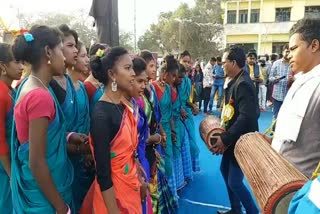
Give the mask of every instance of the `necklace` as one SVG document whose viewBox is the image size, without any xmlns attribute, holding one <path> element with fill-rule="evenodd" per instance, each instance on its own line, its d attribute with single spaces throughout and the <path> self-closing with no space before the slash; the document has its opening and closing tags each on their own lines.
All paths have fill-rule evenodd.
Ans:
<svg viewBox="0 0 320 214">
<path fill-rule="evenodd" d="M 62 80 L 60 77 L 54 79 L 58 82 L 58 83 L 62 89 L 67 90 L 67 80 L 64 75 Z"/>
<path fill-rule="evenodd" d="M 42 84 L 43 87 L 47 90 L 49 90 L 47 86 L 45 85 L 41 79 L 33 75 L 31 75 L 29 76 L 35 79 Z"/>
</svg>

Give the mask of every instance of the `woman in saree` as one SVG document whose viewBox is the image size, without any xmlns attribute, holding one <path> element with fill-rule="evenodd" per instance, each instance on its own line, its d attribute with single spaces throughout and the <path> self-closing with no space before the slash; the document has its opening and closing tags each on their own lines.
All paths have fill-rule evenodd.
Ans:
<svg viewBox="0 0 320 214">
<path fill-rule="evenodd" d="M 200 172 L 199 153 L 200 151 L 198 147 L 196 142 L 195 131 L 195 126 L 193 118 L 193 114 L 197 114 L 199 110 L 196 106 L 189 101 L 192 85 L 191 80 L 185 74 L 184 80 L 183 78 L 182 82 L 178 88 L 180 100 L 181 102 L 181 116 L 184 124 L 186 128 L 190 150 L 192 161 L 192 166 L 193 172 Z M 191 54 L 187 51 L 186 51 L 181 54 L 180 58 L 180 62 L 186 69 L 186 71 L 189 67 L 189 63 L 191 59 Z"/>
<path fill-rule="evenodd" d="M 63 52 L 65 59 L 65 72 L 58 76 L 54 77 L 50 84 L 60 104 L 66 120 L 66 130 L 72 134 L 75 135 L 81 136 L 86 143 L 90 128 L 89 102 L 85 88 L 83 84 L 79 79 L 81 74 L 75 67 L 77 63 L 79 50 L 77 49 L 78 37 L 76 32 L 65 25 L 61 25 L 59 29 L 63 34 Z M 74 168 L 74 176 L 73 185 L 72 185 L 74 201 L 76 212 L 78 212 L 81 206 L 83 200 L 93 180 L 94 175 L 91 171 L 87 169 L 85 161 L 86 157 L 90 154 L 90 149 L 88 144 L 84 143 L 76 146 L 72 145 L 68 145 L 68 154 Z"/>
<path fill-rule="evenodd" d="M 89 106 L 90 104 L 89 110 L 90 108 L 90 115 L 95 105 L 103 94 L 104 90 L 103 84 L 100 83 L 94 75 L 94 73 L 90 72 L 90 74 L 88 78 L 84 81 L 84 83 L 87 93 L 89 101 Z M 98 43 L 97 43 L 93 45 L 92 46 L 89 51 L 90 55 L 90 58 L 96 55 L 98 56 L 104 54 L 104 50 L 108 47 L 106 45 Z"/>
<path fill-rule="evenodd" d="M 156 80 L 157 72 L 156 60 L 154 58 L 151 52 L 145 50 L 139 55 L 147 62 L 146 71 L 148 80 L 146 83 L 146 88 L 142 97 L 142 99 L 138 100 L 138 103 L 144 110 L 148 119 L 149 129 L 150 135 L 147 143 L 146 150 L 146 156 L 148 160 L 151 169 L 150 178 L 150 194 L 152 199 L 153 211 L 155 213 L 174 213 L 178 205 L 177 201 L 174 199 L 173 194 L 169 187 L 167 179 L 165 176 L 165 171 L 164 167 L 165 165 L 163 155 L 164 157 L 164 152 L 166 135 L 162 128 L 160 124 L 161 117 L 161 113 L 158 98 L 156 93 L 155 88 L 151 83 Z"/>
<path fill-rule="evenodd" d="M 67 156 L 66 144 L 67 144 L 64 116 L 56 99 L 49 86 L 50 80 L 56 75 L 61 75 L 64 67 L 64 58 L 62 50 L 63 49 L 60 31 L 44 26 L 34 26 L 29 32 L 17 37 L 13 46 L 13 53 L 17 61 L 24 61 L 32 65 L 32 71 L 29 77 L 22 82 L 17 92 L 15 102 L 12 142 L 11 146 L 12 164 L 11 182 L 14 213 L 21 214 L 41 213 L 56 214 L 54 213 L 65 214 L 70 213 L 70 207 L 72 204 L 72 191 L 71 186 L 73 179 L 73 171 L 72 166 Z"/>
<path fill-rule="evenodd" d="M 0 43 L 0 182 L 2 186 L 0 189 L 0 209 L 3 214 L 8 214 L 13 212 L 12 205 L 12 201 L 10 184 L 11 170 L 10 149 L 11 137 L 12 133 L 13 111 L 13 106 L 15 94 L 15 90 L 11 86 L 12 82 L 21 78 L 23 67 L 22 69 L 22 64 L 20 61 L 16 61 L 13 55 L 11 45 L 2 43 Z"/>
<path fill-rule="evenodd" d="M 148 119 L 143 109 L 137 104 L 136 100 L 140 99 L 143 95 L 146 87 L 147 78 L 146 69 L 146 63 L 143 58 L 138 57 L 134 57 L 132 61 L 133 65 L 133 69 L 135 73 L 135 80 L 133 86 L 133 90 L 130 91 L 130 93 L 124 93 L 124 100 L 128 102 L 133 107 L 137 122 L 138 130 L 138 139 L 139 141 L 137 150 L 140 167 L 140 174 L 142 178 L 142 187 L 146 193 L 145 200 L 142 201 L 142 214 L 153 214 L 152 204 L 150 196 L 149 191 L 147 191 L 147 187 L 150 180 L 150 168 L 149 163 L 146 157 L 146 143 L 153 139 L 149 139 L 149 132 Z"/>
<path fill-rule="evenodd" d="M 196 105 L 201 109 L 202 105 L 203 95 L 203 73 L 199 63 L 195 66 L 194 81 L 194 91 L 193 89 L 194 96 L 194 100 L 193 100 Z"/>
<path fill-rule="evenodd" d="M 185 185 L 185 179 L 183 167 L 182 156 L 182 150 L 181 150 L 185 132 L 185 128 L 184 125 L 181 120 L 181 113 L 180 115 L 181 104 L 175 82 L 179 79 L 177 78 L 176 77 L 175 81 L 171 81 L 167 82 L 169 84 L 171 88 L 172 110 L 172 114 L 174 126 L 174 133 L 176 138 L 176 142 L 173 145 L 173 156 L 174 174 L 175 174 L 177 190 L 181 190 Z"/>
<path fill-rule="evenodd" d="M 175 143 L 175 136 L 172 136 L 172 131 L 174 130 L 172 116 L 172 107 L 171 92 L 170 85 L 166 83 L 174 82 L 178 71 L 178 66 L 177 62 L 172 55 L 166 56 L 165 62 L 161 68 L 160 79 L 152 83 L 155 89 L 159 102 L 161 113 L 162 115 L 160 123 L 166 135 L 166 146 L 164 150 L 164 158 L 165 166 L 164 164 L 165 171 L 165 175 L 168 180 L 169 187 L 173 194 L 173 200 L 177 201 L 178 199 L 175 174 L 174 175 L 173 154 L 173 143 Z"/>
<path fill-rule="evenodd" d="M 91 135 L 90 142 L 93 147 L 94 158 L 96 165 L 96 177 L 86 197 L 81 210 L 82 214 L 95 213 L 128 213 L 141 214 L 142 211 L 140 191 L 141 183 L 138 176 L 138 165 L 136 161 L 136 151 L 138 144 L 137 124 L 131 107 L 122 101 L 124 93 L 129 93 L 133 88 L 133 84 L 135 80 L 135 74 L 132 68 L 132 60 L 126 49 L 119 47 L 109 49 L 103 56 L 96 56 L 91 59 L 90 64 L 92 71 L 101 83 L 105 85 L 105 92 L 95 106 L 92 114 L 90 131 Z"/>
</svg>

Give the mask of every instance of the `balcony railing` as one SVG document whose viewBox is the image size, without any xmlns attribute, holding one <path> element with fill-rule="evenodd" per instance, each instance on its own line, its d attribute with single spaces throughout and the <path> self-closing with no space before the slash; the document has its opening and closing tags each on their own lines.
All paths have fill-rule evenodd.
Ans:
<svg viewBox="0 0 320 214">
<path fill-rule="evenodd" d="M 225 34 L 227 35 L 231 35 L 252 34 L 281 34 L 288 33 L 291 28 L 295 23 L 296 22 L 280 22 L 278 23 L 257 23 L 237 24 L 228 24 L 224 25 L 225 29 Z"/>
</svg>

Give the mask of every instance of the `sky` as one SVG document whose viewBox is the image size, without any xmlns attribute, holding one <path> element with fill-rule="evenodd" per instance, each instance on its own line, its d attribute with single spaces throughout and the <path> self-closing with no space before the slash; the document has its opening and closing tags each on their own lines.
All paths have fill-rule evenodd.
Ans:
<svg viewBox="0 0 320 214">
<path fill-rule="evenodd" d="M 65 13 L 69 13 L 76 10 L 83 9 L 89 12 L 92 1 L 90 0 L 0 0 L 0 16 L 9 27 L 13 29 L 19 27 L 19 21 L 15 18 L 18 12 L 23 13 L 55 12 Z M 173 11 L 182 3 L 187 3 L 191 6 L 194 6 L 194 0 L 136 0 L 136 15 L 137 37 L 141 36 L 149 27 L 151 23 L 156 23 L 158 16 L 161 12 Z M 134 29 L 134 0 L 118 0 L 119 18 L 119 24 L 120 30 L 133 33 Z"/>
</svg>

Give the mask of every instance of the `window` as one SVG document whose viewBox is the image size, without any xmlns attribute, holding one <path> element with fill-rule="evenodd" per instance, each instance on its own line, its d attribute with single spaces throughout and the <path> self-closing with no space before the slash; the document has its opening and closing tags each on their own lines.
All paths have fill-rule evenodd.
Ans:
<svg viewBox="0 0 320 214">
<path fill-rule="evenodd" d="M 305 8 L 305 18 L 320 18 L 320 6 L 308 6 L 306 7 Z"/>
<path fill-rule="evenodd" d="M 227 23 L 230 24 L 235 24 L 236 22 L 236 11 L 234 10 L 230 11 L 228 11 L 227 14 Z"/>
<path fill-rule="evenodd" d="M 276 8 L 276 22 L 285 22 L 290 21 L 291 13 L 291 8 Z"/>
<path fill-rule="evenodd" d="M 253 9 L 255 10 L 251 10 L 251 14 L 250 23 L 259 23 L 260 10 L 258 9 Z"/>
<path fill-rule="evenodd" d="M 239 10 L 239 23 L 248 23 L 248 10 Z"/>
<path fill-rule="evenodd" d="M 253 50 L 257 50 L 258 44 L 256 43 L 239 43 L 233 44 L 229 43 L 228 45 L 227 43 L 227 47 L 231 47 L 234 46 L 239 47 L 243 49 L 245 53 L 248 53 L 249 51 L 255 49 Z"/>
<path fill-rule="evenodd" d="M 280 42 L 276 42 L 272 43 L 272 53 L 282 54 L 283 50 L 283 47 L 288 43 Z"/>
</svg>

